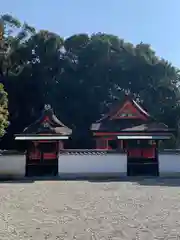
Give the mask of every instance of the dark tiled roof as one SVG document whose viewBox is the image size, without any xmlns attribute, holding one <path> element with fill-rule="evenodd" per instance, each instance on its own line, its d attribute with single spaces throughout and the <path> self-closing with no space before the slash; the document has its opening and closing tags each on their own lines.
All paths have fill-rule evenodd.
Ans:
<svg viewBox="0 0 180 240">
<path fill-rule="evenodd" d="M 108 124 L 108 122 L 104 123 L 96 123 L 92 124 L 91 129 L 93 131 L 106 131 L 125 132 L 133 132 L 139 131 L 146 132 L 150 131 L 154 132 L 163 131 L 167 131 L 169 127 L 162 123 L 154 122 L 145 123 L 141 122 L 137 123 L 138 122 L 130 122 L 132 123 L 123 121 L 121 122 L 116 122 L 112 120 L 111 119 L 111 124 Z"/>
<path fill-rule="evenodd" d="M 24 129 L 23 134 L 53 134 L 66 135 L 70 135 L 72 134 L 72 130 L 63 124 L 55 115 L 50 105 L 45 105 L 44 109 L 40 118 L 36 120 L 33 124 L 29 125 L 28 127 Z M 45 120 L 46 119 L 48 120 Z"/>
<path fill-rule="evenodd" d="M 144 124 L 128 128 L 123 129 L 122 131 L 156 131 L 163 130 L 167 130 L 168 128 L 165 124 L 161 123 L 151 122 L 153 123 L 145 124 Z"/>
</svg>

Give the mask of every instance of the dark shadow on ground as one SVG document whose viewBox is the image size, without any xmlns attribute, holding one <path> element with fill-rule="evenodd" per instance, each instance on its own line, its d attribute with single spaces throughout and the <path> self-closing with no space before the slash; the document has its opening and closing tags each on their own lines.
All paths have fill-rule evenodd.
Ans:
<svg viewBox="0 0 180 240">
<path fill-rule="evenodd" d="M 8 179 L 10 180 L 6 179 L 0 179 L 0 184 L 17 184 L 28 183 L 29 184 L 34 182 L 34 180 L 32 179 Z"/>
<path fill-rule="evenodd" d="M 175 187 L 180 186 L 180 178 L 178 177 L 144 177 L 122 177 L 124 178 L 114 179 L 106 179 L 96 180 L 95 179 L 89 180 L 89 181 L 93 183 L 106 182 L 131 182 L 136 183 L 143 186 L 162 186 Z"/>
<path fill-rule="evenodd" d="M 180 178 L 176 177 L 150 177 L 130 177 L 110 178 L 63 178 L 58 176 L 56 177 L 48 176 L 44 176 L 46 177 L 27 177 L 20 179 L 0 179 L 0 184 L 22 184 L 29 183 L 27 184 L 33 183 L 36 181 L 75 181 L 79 182 L 80 181 L 84 181 L 96 184 L 97 183 L 106 183 L 117 182 L 121 183 L 126 182 L 130 182 L 144 186 L 161 186 L 176 187 L 180 186 Z"/>
</svg>

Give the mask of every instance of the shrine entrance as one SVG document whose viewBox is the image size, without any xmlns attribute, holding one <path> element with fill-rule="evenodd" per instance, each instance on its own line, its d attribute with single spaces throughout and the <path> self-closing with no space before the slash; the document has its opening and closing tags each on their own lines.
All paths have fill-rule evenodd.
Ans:
<svg viewBox="0 0 180 240">
<path fill-rule="evenodd" d="M 56 176 L 58 173 L 58 164 L 59 152 L 63 147 L 63 141 L 68 139 L 72 132 L 73 131 L 63 124 L 55 115 L 51 106 L 47 104 L 44 107 L 41 117 L 32 124 L 25 128 L 22 134 L 15 134 L 15 140 L 26 141 L 28 142 L 26 150 L 26 176 L 30 177 L 33 176 Z"/>
<path fill-rule="evenodd" d="M 110 109 L 108 113 L 103 115 L 101 119 L 97 120 L 96 122 L 91 125 L 91 130 L 96 141 L 96 148 L 99 149 L 109 151 L 116 149 L 115 151 L 119 154 L 126 154 L 127 158 L 127 176 L 159 176 L 158 149 L 158 141 L 170 139 L 173 135 L 174 129 L 169 129 L 168 126 L 163 123 L 156 120 L 145 110 L 135 101 L 129 96 L 125 96 L 124 100 L 118 104 L 114 108 Z"/>
<path fill-rule="evenodd" d="M 58 153 L 59 151 L 58 142 L 51 142 L 33 141 L 35 142 L 30 142 L 29 145 L 26 155 L 26 176 L 56 176 L 58 173 Z"/>
<path fill-rule="evenodd" d="M 159 176 L 159 172 L 158 153 L 157 146 L 158 142 L 150 140 L 151 141 L 145 140 L 128 140 L 127 143 L 127 176 Z"/>
</svg>

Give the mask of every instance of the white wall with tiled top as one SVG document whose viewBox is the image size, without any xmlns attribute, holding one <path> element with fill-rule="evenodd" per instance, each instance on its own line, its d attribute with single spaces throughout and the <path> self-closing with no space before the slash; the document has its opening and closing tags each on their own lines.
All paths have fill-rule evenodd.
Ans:
<svg viewBox="0 0 180 240">
<path fill-rule="evenodd" d="M 91 176 L 125 176 L 127 175 L 127 158 L 125 154 L 106 154 L 102 155 L 92 154 L 87 155 L 85 154 L 69 154 L 71 155 L 65 154 L 60 154 L 58 161 L 59 166 L 58 167 L 59 176 L 69 175 L 82 176 L 86 177 Z M 24 177 L 25 175 L 26 164 L 25 155 L 0 155 L 0 178 L 8 177 L 9 178 L 13 178 Z M 180 153 L 159 153 L 159 170 L 160 176 L 180 176 Z"/>
<path fill-rule="evenodd" d="M 89 176 L 96 175 L 103 176 L 101 175 L 109 176 L 113 176 L 117 175 L 118 176 L 127 174 L 127 158 L 125 154 L 118 154 L 96 155 L 69 155 L 63 154 L 59 156 L 58 169 L 59 175 L 66 175 Z"/>
<path fill-rule="evenodd" d="M 96 155 L 63 155 L 63 154 L 59 156 L 59 164 L 58 169 L 59 175 L 76 175 L 76 176 L 80 175 L 84 176 L 97 175 L 112 176 L 116 175 L 119 176 L 123 175 L 127 176 L 127 158 L 125 154 L 118 154 Z M 159 172 L 160 176 L 180 176 L 180 153 L 159 153 Z"/>
<path fill-rule="evenodd" d="M 5 178 L 3 177 L 12 178 L 24 177 L 25 175 L 26 164 L 26 160 L 25 155 L 1 155 L 0 158 L 0 178 Z"/>
<path fill-rule="evenodd" d="M 160 176 L 172 176 L 179 175 L 180 177 L 180 154 L 178 153 L 171 153 L 167 154 L 163 153 L 160 153 L 159 156 L 159 170 Z"/>
</svg>

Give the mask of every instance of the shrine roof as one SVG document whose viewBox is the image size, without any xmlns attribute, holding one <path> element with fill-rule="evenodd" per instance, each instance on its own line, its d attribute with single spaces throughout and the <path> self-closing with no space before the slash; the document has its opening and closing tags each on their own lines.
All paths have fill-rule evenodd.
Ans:
<svg viewBox="0 0 180 240">
<path fill-rule="evenodd" d="M 154 132 L 158 132 L 168 131 L 168 126 L 163 123 L 158 122 L 155 118 L 154 118 L 135 101 L 127 96 L 123 102 L 119 103 L 115 106 L 106 114 L 100 119 L 91 125 L 91 130 L 95 132 L 97 131 L 102 132 Z"/>
<path fill-rule="evenodd" d="M 141 114 L 142 114 L 142 118 L 144 115 L 144 120 L 147 119 L 153 119 L 153 117 L 145 110 L 134 100 L 128 96 L 125 96 L 124 100 L 123 98 L 123 101 L 116 103 L 111 107 L 108 113 L 103 116 L 98 120 L 95 122 L 101 122 L 105 120 L 116 119 L 121 119 L 119 118 L 118 118 L 118 114 L 122 113 L 122 112 L 124 109 L 125 108 L 129 110 L 136 110 L 136 113 Z"/>
<path fill-rule="evenodd" d="M 40 118 L 38 119 L 33 123 L 24 129 L 23 133 L 21 133 L 25 135 L 30 134 L 53 134 L 57 135 L 68 136 L 72 134 L 72 130 L 63 124 L 55 115 L 51 106 L 47 104 L 47 105 L 44 106 L 44 109 Z"/>
</svg>

